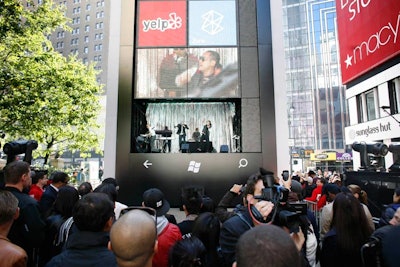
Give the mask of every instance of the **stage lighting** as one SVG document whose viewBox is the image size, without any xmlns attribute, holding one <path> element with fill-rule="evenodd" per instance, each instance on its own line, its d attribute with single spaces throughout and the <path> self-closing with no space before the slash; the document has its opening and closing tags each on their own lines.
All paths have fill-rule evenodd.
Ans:
<svg viewBox="0 0 400 267">
<path fill-rule="evenodd" d="M 36 149 L 38 145 L 37 141 L 31 140 L 16 140 L 18 141 L 14 141 L 6 143 L 3 148 L 3 152 L 8 155 L 7 156 L 7 164 L 15 160 L 15 156 L 21 154 L 25 154 L 24 161 L 31 163 L 32 157 L 32 151 Z"/>
<path fill-rule="evenodd" d="M 389 167 L 389 171 L 392 172 L 400 173 L 400 143 L 391 143 L 389 146 L 388 150 L 392 153 L 394 154 L 395 162 Z"/>
<path fill-rule="evenodd" d="M 360 169 L 369 169 L 371 166 L 368 154 L 373 154 L 374 156 L 383 157 L 388 154 L 388 147 L 386 144 L 380 143 L 374 143 L 368 144 L 364 142 L 354 142 L 352 145 L 353 150 L 354 150 L 360 153 L 361 166 Z"/>
</svg>

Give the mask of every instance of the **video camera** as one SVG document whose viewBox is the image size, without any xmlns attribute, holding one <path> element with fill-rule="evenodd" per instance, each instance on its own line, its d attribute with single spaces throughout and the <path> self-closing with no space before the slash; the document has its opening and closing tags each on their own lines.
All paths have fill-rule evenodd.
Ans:
<svg viewBox="0 0 400 267">
<path fill-rule="evenodd" d="M 263 178 L 265 179 L 264 184 L 266 186 L 262 191 L 261 195 L 254 196 L 255 199 L 269 201 L 274 204 L 274 208 L 270 215 L 265 220 L 257 209 L 253 206 L 251 207 L 251 211 L 256 220 L 260 222 L 265 223 L 272 222 L 272 224 L 279 226 L 284 226 L 288 228 L 292 232 L 297 232 L 299 228 L 303 223 L 302 216 L 307 214 L 307 202 L 288 202 L 289 193 L 288 189 L 280 185 L 272 184 L 271 178 L 273 180 L 273 175 L 267 175 Z"/>
<path fill-rule="evenodd" d="M 6 143 L 3 147 L 3 152 L 8 155 L 7 156 L 7 164 L 13 161 L 16 155 L 23 154 L 25 153 L 24 161 L 31 163 L 32 157 L 32 151 L 36 149 L 38 145 L 37 141 L 33 140 L 16 140 L 18 141 L 14 141 Z"/>
</svg>

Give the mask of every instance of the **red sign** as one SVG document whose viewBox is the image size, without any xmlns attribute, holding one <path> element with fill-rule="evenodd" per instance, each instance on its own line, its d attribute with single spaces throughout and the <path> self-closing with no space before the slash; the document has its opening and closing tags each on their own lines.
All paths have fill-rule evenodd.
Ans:
<svg viewBox="0 0 400 267">
<path fill-rule="evenodd" d="M 155 47 L 159 47 L 186 46 L 187 42 L 186 34 L 187 16 L 187 10 L 186 1 L 139 1 L 138 25 L 137 29 L 138 39 L 138 47 L 148 46 Z"/>
<path fill-rule="evenodd" d="M 399 0 L 336 0 L 337 19 L 338 27 L 341 65 L 342 79 L 344 85 L 400 53 L 400 4 Z"/>
</svg>

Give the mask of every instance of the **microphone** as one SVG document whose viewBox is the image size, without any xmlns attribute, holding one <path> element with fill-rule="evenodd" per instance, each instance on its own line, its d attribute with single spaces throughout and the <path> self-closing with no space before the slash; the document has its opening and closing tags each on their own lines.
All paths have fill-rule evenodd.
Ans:
<svg viewBox="0 0 400 267">
<path fill-rule="evenodd" d="M 382 106 L 379 108 L 384 109 L 390 109 L 390 106 Z"/>
</svg>

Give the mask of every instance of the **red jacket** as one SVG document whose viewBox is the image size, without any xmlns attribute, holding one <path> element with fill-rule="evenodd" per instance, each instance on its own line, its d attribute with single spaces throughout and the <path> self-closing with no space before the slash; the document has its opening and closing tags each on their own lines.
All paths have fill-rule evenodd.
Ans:
<svg viewBox="0 0 400 267">
<path fill-rule="evenodd" d="M 43 194 L 44 190 L 39 187 L 35 184 L 32 184 L 30 188 L 29 195 L 31 196 L 38 201 L 40 201 L 41 198 Z"/>
<path fill-rule="evenodd" d="M 172 246 L 178 241 L 182 239 L 182 235 L 177 225 L 170 223 L 168 223 L 168 224 L 165 228 L 158 236 L 158 251 L 154 256 L 152 262 L 152 266 L 155 267 L 168 267 L 168 263 L 169 251 Z"/>
<path fill-rule="evenodd" d="M 304 198 L 306 199 L 304 200 L 315 202 L 317 202 L 317 210 L 320 210 L 326 203 L 326 196 L 322 194 L 322 191 L 323 185 L 318 185 L 312 192 L 312 193 L 311 197 Z"/>
</svg>

